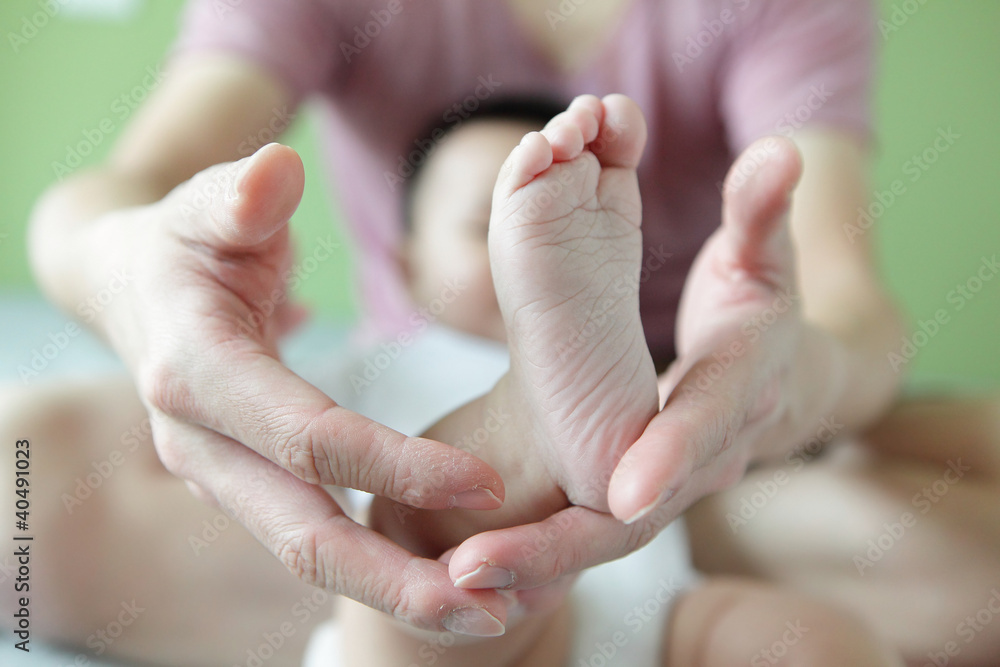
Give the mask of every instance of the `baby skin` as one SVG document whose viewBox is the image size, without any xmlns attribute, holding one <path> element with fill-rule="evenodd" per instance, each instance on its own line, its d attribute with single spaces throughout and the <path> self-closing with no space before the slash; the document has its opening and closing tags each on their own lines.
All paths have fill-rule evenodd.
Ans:
<svg viewBox="0 0 1000 667">
<path fill-rule="evenodd" d="M 539 132 L 528 133 L 503 164 L 494 191 L 489 233 L 490 262 L 511 356 L 510 369 L 491 392 L 442 419 L 423 435 L 454 444 L 485 426 L 491 437 L 473 452 L 502 473 L 507 497 L 501 509 L 486 512 L 465 510 L 424 511 L 375 498 L 368 523 L 419 556 L 441 561 L 441 580 L 428 581 L 428 586 L 452 586 L 446 567 L 452 547 L 480 532 L 538 521 L 572 504 L 606 511 L 607 482 L 622 453 L 637 439 L 658 408 L 657 380 L 638 316 L 638 280 L 641 258 L 641 205 L 635 171 L 647 136 L 642 112 L 629 98 L 615 94 L 602 99 L 583 95 Z M 511 573 L 486 562 L 475 573 L 475 587 L 500 589 L 508 600 L 507 618 L 496 618 L 484 609 L 470 608 L 448 619 L 444 635 L 417 631 L 387 616 L 347 600 L 340 613 L 343 642 L 340 664 L 393 665 L 426 664 L 487 667 L 565 664 L 573 619 L 565 594 L 573 581 L 565 579 L 542 589 L 519 591 Z M 751 616 L 763 639 L 769 639 L 769 620 L 778 635 L 787 619 L 782 594 L 723 581 L 683 600 L 673 623 L 687 641 L 668 642 L 663 664 L 693 664 L 682 660 L 713 655 L 702 650 L 719 612 L 736 628 Z M 825 611 L 824 625 L 840 636 L 856 637 L 848 662 L 809 661 L 800 650 L 798 664 L 898 664 L 849 620 L 837 626 L 838 613 Z M 715 665 L 742 655 L 752 658 L 756 637 L 736 645 L 730 643 Z M 798 609 L 808 618 L 812 603 L 800 601 Z"/>
<path fill-rule="evenodd" d="M 503 473 L 508 499 L 501 509 L 490 512 L 416 513 L 394 506 L 393 517 L 406 519 L 406 534 L 430 543 L 409 545 L 434 558 L 476 532 L 539 520 L 572 503 L 606 511 L 607 482 L 622 453 L 635 441 L 659 407 L 655 371 L 643 336 L 638 307 L 638 278 L 641 258 L 640 203 L 635 170 L 647 136 L 643 116 L 634 102 L 622 96 L 580 97 L 541 131 L 528 133 L 503 164 L 495 187 L 489 233 L 490 260 L 511 355 L 510 370 L 493 391 L 432 427 L 427 436 L 457 443 L 492 418 L 501 426 L 475 453 Z M 476 581 L 501 588 L 512 583 L 497 571 L 495 581 Z M 379 503 L 372 514 L 381 529 L 392 530 L 381 522 Z"/>
<path fill-rule="evenodd" d="M 492 419 L 491 438 L 473 453 L 490 463 L 505 478 L 506 502 L 496 511 L 421 511 L 377 499 L 371 508 L 370 524 L 422 557 L 447 560 L 447 551 L 475 533 L 538 521 L 574 503 L 606 511 L 607 482 L 621 454 L 636 440 L 658 408 L 657 380 L 639 319 L 638 280 L 641 258 L 641 211 L 636 170 L 647 137 L 644 119 L 636 104 L 622 95 L 602 99 L 581 96 L 541 131 L 527 134 L 503 164 L 495 187 L 489 233 L 490 260 L 511 354 L 510 370 L 493 391 L 444 418 L 424 435 L 454 444 Z M 503 638 L 496 639 L 484 664 L 534 664 L 526 650 L 541 664 L 560 664 L 555 658 L 565 649 L 566 612 L 561 595 L 571 582 L 565 581 L 542 590 L 510 593 L 512 615 Z M 344 610 L 345 636 L 350 638 L 346 664 L 372 664 L 371 646 L 387 647 L 391 642 L 353 641 L 387 620 L 358 607 Z M 510 573 L 484 563 L 477 576 L 477 585 L 502 589 L 515 584 Z M 405 664 L 427 638 L 404 631 L 405 640 L 383 664 Z M 477 609 L 459 622 L 475 624 L 476 634 L 502 634 L 505 624 Z M 452 648 L 447 658 L 460 665 L 473 656 L 483 664 L 478 643 Z M 509 623 L 524 612 L 545 621 L 537 623 Z M 352 629 L 353 616 L 366 617 L 365 630 Z"/>
</svg>

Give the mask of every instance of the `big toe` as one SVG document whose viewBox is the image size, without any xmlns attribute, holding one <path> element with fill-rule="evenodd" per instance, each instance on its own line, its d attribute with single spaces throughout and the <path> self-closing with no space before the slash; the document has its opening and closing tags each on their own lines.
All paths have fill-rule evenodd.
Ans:
<svg viewBox="0 0 1000 667">
<path fill-rule="evenodd" d="M 636 169 L 647 141 L 647 128 L 644 116 L 638 105 L 629 97 L 619 94 L 611 94 L 602 99 L 605 111 L 598 136 L 588 147 L 596 155 L 604 167 L 616 167 Z"/>
</svg>

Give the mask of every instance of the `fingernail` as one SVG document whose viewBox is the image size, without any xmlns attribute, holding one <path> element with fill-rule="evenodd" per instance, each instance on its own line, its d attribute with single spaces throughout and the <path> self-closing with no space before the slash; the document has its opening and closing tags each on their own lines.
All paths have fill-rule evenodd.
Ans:
<svg viewBox="0 0 1000 667">
<path fill-rule="evenodd" d="M 454 585 L 459 588 L 482 589 L 502 589 L 511 586 L 514 582 L 514 574 L 506 569 L 483 564 L 475 570 L 456 579 Z"/>
<path fill-rule="evenodd" d="M 252 164 L 256 161 L 258 156 L 271 144 L 267 144 L 252 154 L 242 159 L 233 165 L 235 168 L 235 174 L 230 182 L 227 194 L 227 199 L 233 200 L 239 197 L 242 183 L 250 169 Z"/>
<path fill-rule="evenodd" d="M 661 494 L 655 501 L 644 507 L 623 522 L 627 525 L 632 524 L 640 520 L 665 503 L 671 499 L 675 493 L 675 489 L 669 489 Z"/>
<path fill-rule="evenodd" d="M 487 488 L 483 487 L 461 492 L 451 497 L 449 501 L 449 507 L 478 510 L 484 510 L 495 509 L 503 504 L 501 500 L 491 491 Z"/>
<path fill-rule="evenodd" d="M 232 169 L 226 192 L 226 201 L 233 201 L 239 198 L 240 192 L 240 187 L 242 183 L 244 175 L 253 159 L 253 156 L 249 156 L 232 165 Z"/>
<path fill-rule="evenodd" d="M 481 608 L 468 607 L 454 610 L 444 619 L 443 624 L 449 631 L 459 634 L 482 637 L 496 637 L 505 634 L 505 626 L 499 620 L 486 610 Z"/>
</svg>

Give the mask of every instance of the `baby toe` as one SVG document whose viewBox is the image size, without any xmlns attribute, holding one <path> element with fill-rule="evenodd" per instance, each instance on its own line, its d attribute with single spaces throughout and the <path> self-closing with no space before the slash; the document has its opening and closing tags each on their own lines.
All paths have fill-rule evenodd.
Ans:
<svg viewBox="0 0 1000 667">
<path fill-rule="evenodd" d="M 567 110 L 575 113 L 584 138 L 585 143 L 589 144 L 597 138 L 604 116 L 604 106 L 600 98 L 590 94 L 579 96 L 573 100 Z"/>
<path fill-rule="evenodd" d="M 539 132 L 531 132 L 524 136 L 520 144 L 514 148 L 504 164 L 498 177 L 495 194 L 504 198 L 509 197 L 515 192 L 529 183 L 539 174 L 547 169 L 553 162 L 553 149 L 548 139 Z"/>
<path fill-rule="evenodd" d="M 595 153 L 604 167 L 617 167 L 634 169 L 638 166 L 647 138 L 647 128 L 644 116 L 638 105 L 625 95 L 611 94 L 602 99 L 605 111 L 599 135 L 589 146 L 590 150 Z"/>
</svg>

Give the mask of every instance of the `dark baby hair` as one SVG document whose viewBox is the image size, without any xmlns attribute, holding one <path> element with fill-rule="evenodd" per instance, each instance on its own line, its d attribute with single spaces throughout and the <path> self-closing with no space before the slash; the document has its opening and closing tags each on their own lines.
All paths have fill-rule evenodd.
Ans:
<svg viewBox="0 0 1000 667">
<path fill-rule="evenodd" d="M 409 234 L 412 226 L 413 193 L 429 156 L 440 142 L 450 133 L 468 123 L 490 120 L 505 120 L 537 124 L 539 128 L 545 125 L 551 118 L 565 110 L 568 104 L 550 97 L 534 96 L 516 96 L 482 102 L 474 111 L 463 113 L 462 117 L 451 113 L 445 113 L 427 126 L 425 130 L 414 142 L 424 153 L 424 159 L 414 164 L 412 172 L 406 179 L 402 194 L 403 200 L 402 210 L 404 231 Z"/>
</svg>

